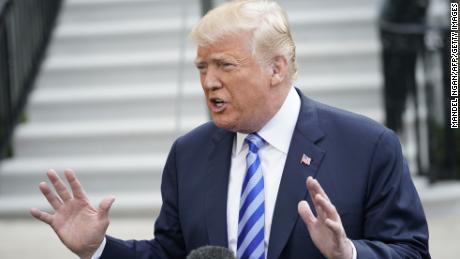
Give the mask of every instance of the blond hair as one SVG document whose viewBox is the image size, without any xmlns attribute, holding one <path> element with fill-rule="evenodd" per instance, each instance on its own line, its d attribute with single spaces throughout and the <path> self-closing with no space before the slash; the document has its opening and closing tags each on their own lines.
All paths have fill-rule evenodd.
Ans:
<svg viewBox="0 0 460 259">
<path fill-rule="evenodd" d="M 252 37 L 251 46 L 253 55 L 263 64 L 268 65 L 273 58 L 280 55 L 285 57 L 288 63 L 289 69 L 289 78 L 294 81 L 297 71 L 295 45 L 291 35 L 286 13 L 276 2 L 265 0 L 239 0 L 227 2 L 210 11 L 194 26 L 190 35 L 193 41 L 200 46 L 204 46 L 212 44 L 226 36 L 233 34 L 237 35 L 243 32 L 252 32 Z"/>
</svg>

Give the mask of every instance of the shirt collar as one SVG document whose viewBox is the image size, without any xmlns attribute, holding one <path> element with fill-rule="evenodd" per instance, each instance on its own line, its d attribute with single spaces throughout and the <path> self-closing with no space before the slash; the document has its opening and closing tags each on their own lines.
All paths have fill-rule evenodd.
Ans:
<svg viewBox="0 0 460 259">
<path fill-rule="evenodd" d="M 258 133 L 267 143 L 287 155 L 292 136 L 298 117 L 300 110 L 301 103 L 300 98 L 294 87 L 291 88 L 283 104 L 277 113 L 262 128 Z M 237 132 L 234 147 L 234 155 L 238 154 L 242 151 L 245 138 L 248 134 Z"/>
</svg>

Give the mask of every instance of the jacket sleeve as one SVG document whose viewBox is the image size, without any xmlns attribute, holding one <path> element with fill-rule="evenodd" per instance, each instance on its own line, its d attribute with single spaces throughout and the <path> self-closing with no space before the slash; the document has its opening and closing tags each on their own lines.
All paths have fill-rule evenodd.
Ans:
<svg viewBox="0 0 460 259">
<path fill-rule="evenodd" d="M 375 145 L 369 170 L 364 219 L 363 240 L 353 240 L 359 258 L 430 258 L 428 247 L 428 227 L 422 206 L 409 172 L 407 164 L 403 157 L 398 138 L 393 132 L 386 130 L 380 136 Z"/>
<path fill-rule="evenodd" d="M 159 216 L 156 221 L 154 234 L 155 238 L 151 240 L 130 240 L 126 241 L 107 236 L 107 242 L 102 255 L 100 259 L 111 259 L 115 258 L 134 259 L 166 259 L 185 258 L 186 252 L 179 220 L 178 207 L 177 170 L 176 169 L 176 141 L 173 145 L 170 152 L 165 166 L 163 171 L 161 187 L 161 191 L 163 203 L 160 212 Z"/>
</svg>

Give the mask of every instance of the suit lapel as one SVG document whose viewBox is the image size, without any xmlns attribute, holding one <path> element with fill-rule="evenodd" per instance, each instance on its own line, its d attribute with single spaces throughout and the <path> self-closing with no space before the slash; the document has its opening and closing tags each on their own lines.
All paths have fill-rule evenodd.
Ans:
<svg viewBox="0 0 460 259">
<path fill-rule="evenodd" d="M 309 199 L 305 183 L 308 176 L 316 177 L 322 160 L 326 152 L 319 148 L 316 144 L 324 135 L 320 128 L 317 116 L 316 110 L 311 101 L 305 97 L 299 92 L 301 99 L 301 108 L 288 153 L 278 193 L 271 227 L 269 245 L 267 259 L 278 259 L 288 240 L 295 224 L 298 218 L 297 206 L 299 201 L 306 198 Z M 301 159 L 304 154 L 312 159 L 310 164 L 301 163 Z"/>
<path fill-rule="evenodd" d="M 206 183 L 205 187 L 207 190 L 205 204 L 205 208 L 206 222 L 209 239 L 209 245 L 228 247 L 227 224 L 227 218 L 226 214 L 227 210 L 227 196 L 231 156 L 232 149 L 233 145 L 234 133 L 219 129 L 217 133 L 213 135 L 212 144 L 208 156 L 209 161 L 206 174 Z"/>
</svg>

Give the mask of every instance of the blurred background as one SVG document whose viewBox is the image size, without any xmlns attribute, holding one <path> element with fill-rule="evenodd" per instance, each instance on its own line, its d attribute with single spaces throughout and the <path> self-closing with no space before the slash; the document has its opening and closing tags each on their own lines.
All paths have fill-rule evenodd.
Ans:
<svg viewBox="0 0 460 259">
<path fill-rule="evenodd" d="M 45 180 L 45 171 L 52 167 L 62 173 L 65 168 L 74 168 L 95 204 L 104 196 L 112 194 L 117 197 L 111 216 L 112 222 L 107 233 L 126 239 L 144 239 L 152 237 L 153 223 L 161 205 L 159 189 L 162 169 L 171 144 L 175 138 L 209 119 L 194 66 L 195 48 L 187 37 L 191 27 L 203 13 L 224 0 L 0 0 L 0 258 L 76 258 L 60 242 L 50 228 L 28 215 L 29 207 L 48 208 L 38 189 L 38 182 Z M 450 128 L 450 24 L 450 0 L 284 0 L 279 2 L 287 11 L 296 45 L 299 74 L 296 86 L 309 96 L 322 102 L 368 116 L 397 131 L 427 215 L 430 231 L 430 248 L 433 258 L 454 259 L 460 254 L 460 132 Z"/>
</svg>

